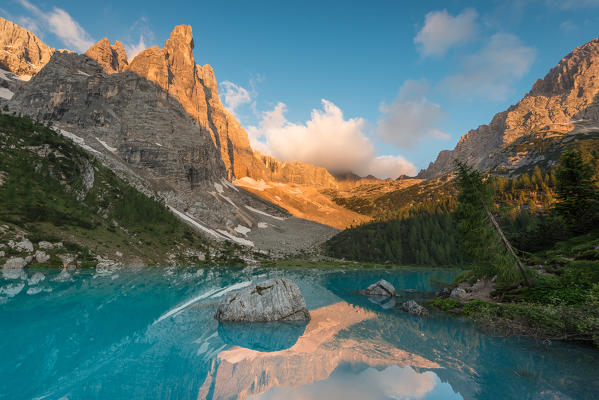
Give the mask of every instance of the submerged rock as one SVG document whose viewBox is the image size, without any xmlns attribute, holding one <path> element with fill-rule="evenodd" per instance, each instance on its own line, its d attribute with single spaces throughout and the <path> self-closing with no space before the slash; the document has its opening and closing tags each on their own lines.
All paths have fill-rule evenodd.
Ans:
<svg viewBox="0 0 599 400">
<path fill-rule="evenodd" d="M 428 316 L 429 313 L 427 309 L 416 302 L 416 301 L 412 300 L 408 300 L 402 304 L 402 309 L 408 313 L 412 315 L 421 316 Z"/>
<path fill-rule="evenodd" d="M 382 279 L 377 282 L 371 285 L 366 289 L 360 292 L 363 294 L 370 296 L 392 297 L 396 295 L 396 291 L 393 285 L 387 281 Z"/>
<path fill-rule="evenodd" d="M 368 300 L 372 303 L 376 304 L 382 308 L 385 309 L 391 309 L 395 307 L 396 305 L 396 301 L 394 297 L 384 296 L 370 296 Z"/>
<path fill-rule="evenodd" d="M 285 350 L 295 345 L 299 337 L 305 332 L 306 326 L 306 321 L 292 321 L 290 322 L 259 322 L 247 323 L 225 322 L 219 324 L 218 329 L 218 335 L 225 343 L 250 349 L 262 352 L 269 352 Z"/>
<path fill-rule="evenodd" d="M 300 321 L 306 321 L 310 319 L 310 315 L 306 307 L 305 301 L 297 285 L 287 278 L 277 278 L 268 280 L 234 293 L 229 294 L 221 302 L 214 317 L 219 321 L 242 322 Z"/>
</svg>

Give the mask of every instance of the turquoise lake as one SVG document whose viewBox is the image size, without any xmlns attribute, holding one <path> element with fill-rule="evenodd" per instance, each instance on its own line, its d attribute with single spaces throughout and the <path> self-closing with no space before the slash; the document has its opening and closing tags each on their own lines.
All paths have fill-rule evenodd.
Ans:
<svg viewBox="0 0 599 400">
<path fill-rule="evenodd" d="M 47 270 L 27 270 L 20 276 L 0 277 L 0 399 L 344 399 L 355 400 L 410 399 L 599 399 L 599 351 L 590 347 L 520 338 L 490 336 L 459 318 L 435 312 L 428 318 L 415 318 L 398 310 L 393 303 L 378 304 L 355 293 L 383 277 L 395 285 L 400 295 L 398 302 L 409 298 L 424 301 L 436 290 L 430 279 L 450 281 L 455 273 L 441 270 L 355 270 L 245 267 L 241 268 L 136 268 L 100 273 L 90 269 L 69 273 Z M 305 298 L 312 318 L 308 324 L 220 324 L 213 317 L 218 301 L 228 292 L 280 275 L 296 281 Z"/>
</svg>

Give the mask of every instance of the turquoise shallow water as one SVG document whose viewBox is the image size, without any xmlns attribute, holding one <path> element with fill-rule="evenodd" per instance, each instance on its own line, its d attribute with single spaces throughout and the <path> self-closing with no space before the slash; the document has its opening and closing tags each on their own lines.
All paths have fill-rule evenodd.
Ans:
<svg viewBox="0 0 599 400">
<path fill-rule="evenodd" d="M 396 310 L 393 304 L 378 304 L 355 293 L 381 277 L 394 283 L 404 298 L 425 299 L 434 290 L 428 278 L 451 279 L 451 273 L 434 270 L 385 270 L 349 271 L 325 269 L 208 268 L 140 268 L 99 274 L 92 270 L 75 272 L 71 276 L 50 270 L 27 271 L 25 275 L 11 279 L 0 277 L 0 399 L 288 399 L 599 399 L 599 352 L 590 348 L 525 339 L 492 337 L 456 318 L 436 313 L 425 319 L 414 318 Z M 274 276 L 286 276 L 297 283 L 305 297 L 313 319 L 307 324 L 220 325 L 213 317 L 217 301 L 227 292 Z"/>
</svg>

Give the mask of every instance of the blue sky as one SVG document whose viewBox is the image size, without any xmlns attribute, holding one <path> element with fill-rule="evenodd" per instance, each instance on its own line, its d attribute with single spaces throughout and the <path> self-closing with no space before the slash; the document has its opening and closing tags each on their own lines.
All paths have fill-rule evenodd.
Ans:
<svg viewBox="0 0 599 400">
<path fill-rule="evenodd" d="M 129 52 L 154 45 L 162 46 L 174 25 L 187 24 L 193 26 L 196 63 L 213 65 L 220 85 L 221 97 L 248 131 L 256 148 L 284 159 L 299 159 L 339 171 L 350 168 L 363 175 L 373 173 L 381 177 L 413 172 L 428 165 L 440 150 L 454 147 L 458 139 L 470 129 L 489 122 L 494 114 L 517 102 L 539 78 L 575 47 L 599 36 L 599 0 L 427 1 L 254 1 L 195 1 L 188 4 L 159 1 L 95 2 L 65 1 L 7 0 L 0 7 L 0 15 L 31 29 L 52 47 L 84 51 L 87 45 L 104 37 L 125 42 Z"/>
</svg>

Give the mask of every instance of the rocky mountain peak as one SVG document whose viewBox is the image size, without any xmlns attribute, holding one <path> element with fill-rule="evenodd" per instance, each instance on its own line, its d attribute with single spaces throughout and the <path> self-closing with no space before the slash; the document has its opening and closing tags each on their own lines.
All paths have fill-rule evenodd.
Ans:
<svg viewBox="0 0 599 400">
<path fill-rule="evenodd" d="M 165 45 L 165 50 L 172 54 L 179 52 L 186 53 L 190 54 L 194 48 L 194 44 L 191 26 L 187 25 L 179 25 L 174 27 L 173 31 L 171 33 L 170 38 L 166 40 Z"/>
<path fill-rule="evenodd" d="M 0 67 L 8 70 L 18 76 L 31 77 L 36 74 L 47 64 L 55 50 L 42 42 L 36 35 L 17 25 L 5 19 L 0 17 Z"/>
<path fill-rule="evenodd" d="M 104 70 L 108 74 L 123 72 L 128 66 L 127 56 L 121 41 L 116 41 L 114 45 L 111 45 L 109 40 L 105 37 L 95 44 L 90 47 L 86 52 L 85 55 L 95 60 Z"/>
<path fill-rule="evenodd" d="M 591 125 L 599 125 L 599 37 L 576 48 L 569 54 L 560 60 L 556 66 L 550 70 L 544 78 L 537 80 L 531 90 L 518 103 L 495 115 L 492 121 L 487 125 L 482 125 L 461 137 L 454 150 L 441 152 L 434 163 L 419 173 L 418 177 L 426 179 L 439 177 L 453 170 L 455 158 L 465 162 L 480 170 L 495 170 L 507 173 L 540 162 L 549 162 L 533 147 L 534 140 L 545 140 L 580 131 Z M 514 146 L 527 138 L 529 150 L 520 152 Z M 576 129 L 578 123 L 582 127 Z"/>
<path fill-rule="evenodd" d="M 576 48 L 559 62 L 557 66 L 551 69 L 543 79 L 538 79 L 527 96 L 546 96 L 548 97 L 567 93 L 576 88 L 582 91 L 593 90 L 597 75 L 588 72 L 598 71 L 599 63 L 599 37 L 589 42 Z"/>
</svg>

